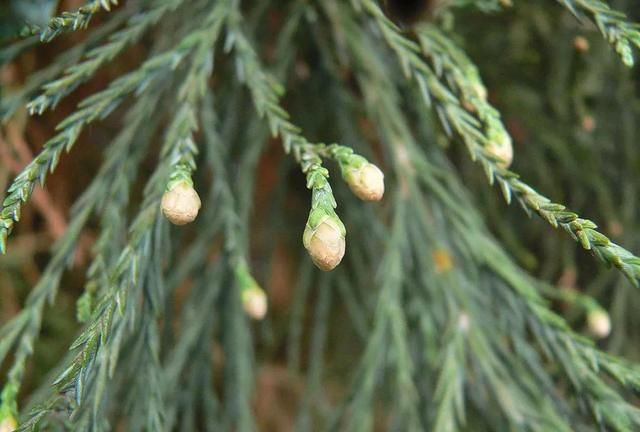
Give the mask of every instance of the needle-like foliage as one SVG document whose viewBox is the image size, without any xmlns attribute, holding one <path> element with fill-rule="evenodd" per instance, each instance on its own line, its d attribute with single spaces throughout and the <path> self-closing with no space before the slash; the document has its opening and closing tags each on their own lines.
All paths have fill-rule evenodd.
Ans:
<svg viewBox="0 0 640 432">
<path fill-rule="evenodd" d="M 98 152 L 102 160 L 69 213 L 66 231 L 57 239 L 19 310 L 0 325 L 0 430 L 135 431 L 373 430 L 432 431 L 640 431 L 640 410 L 634 397 L 640 390 L 640 371 L 634 306 L 640 307 L 640 263 L 635 201 L 640 189 L 634 122 L 640 118 L 633 75 L 614 61 L 609 45 L 631 67 L 640 41 L 640 27 L 624 13 L 599 0 L 566 0 L 526 3 L 497 0 L 426 1 L 414 19 L 397 23 L 386 12 L 398 8 L 396 0 L 199 0 L 187 2 L 171 0 L 100 1 L 54 16 L 44 28 L 33 25 L 0 48 L 0 64 L 17 69 L 30 50 L 50 49 L 56 54 L 49 63 L 0 94 L 1 146 L 11 130 L 56 117 L 58 125 L 34 156 L 9 182 L 0 209 L 0 261 L 14 257 L 25 232 L 20 218 L 54 173 L 73 182 L 75 168 L 60 163 L 67 153 Z M 69 325 L 55 341 L 69 349 L 44 373 L 35 373 L 51 316 Z M 588 137 L 596 127 L 592 112 L 619 117 L 622 131 L 604 126 L 597 140 Z M 549 224 L 541 224 L 495 199 L 494 183 L 505 198 Z M 85 276 L 78 288 L 66 279 L 76 266 Z M 64 313 L 61 304 L 73 297 L 76 313 Z M 70 37 L 76 46 L 62 51 L 58 42 Z M 74 110 L 66 101 L 82 94 Z M 570 234 L 560 238 L 550 226 Z"/>
</svg>

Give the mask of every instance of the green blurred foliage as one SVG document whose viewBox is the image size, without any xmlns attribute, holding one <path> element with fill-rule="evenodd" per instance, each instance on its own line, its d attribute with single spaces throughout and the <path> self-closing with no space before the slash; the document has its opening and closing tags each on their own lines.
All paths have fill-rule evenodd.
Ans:
<svg viewBox="0 0 640 432">
<path fill-rule="evenodd" d="M 0 39 L 5 39 L 17 35 L 26 27 L 36 26 L 40 27 L 45 26 L 57 8 L 58 0 L 3 0 L 0 4 Z"/>
</svg>

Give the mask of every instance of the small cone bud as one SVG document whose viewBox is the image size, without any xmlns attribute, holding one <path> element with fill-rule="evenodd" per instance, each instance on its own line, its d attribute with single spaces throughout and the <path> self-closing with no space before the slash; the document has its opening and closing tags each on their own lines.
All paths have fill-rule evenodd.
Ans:
<svg viewBox="0 0 640 432">
<path fill-rule="evenodd" d="M 304 245 L 310 255 L 312 260 L 317 267 L 324 271 L 331 271 L 340 263 L 345 253 L 346 244 L 343 229 L 336 223 L 329 218 L 325 218 L 314 230 L 307 226 L 303 238 Z"/>
<path fill-rule="evenodd" d="M 242 294 L 242 299 L 243 307 L 248 316 L 256 320 L 260 320 L 264 318 L 267 312 L 268 307 L 266 293 L 260 288 L 255 286 L 245 290 Z"/>
<path fill-rule="evenodd" d="M 162 211 L 166 218 L 172 223 L 176 225 L 184 225 L 193 221 L 197 216 L 201 205 L 201 201 L 197 193 L 193 187 L 185 183 L 179 183 L 170 190 L 164 193 L 161 204 Z"/>
<path fill-rule="evenodd" d="M 498 160 L 497 165 L 501 167 L 506 169 L 511 165 L 514 156 L 512 142 L 510 136 L 506 132 L 499 135 L 497 139 L 491 141 L 486 147 L 488 152 Z"/>
<path fill-rule="evenodd" d="M 586 132 L 590 133 L 594 131 L 596 127 L 596 121 L 593 116 L 587 115 L 582 118 L 582 127 Z"/>
<path fill-rule="evenodd" d="M 384 175 L 380 169 L 375 165 L 370 163 L 366 163 L 361 166 L 362 167 L 350 169 L 346 177 L 346 180 L 351 190 L 356 196 L 365 201 L 377 201 L 381 200 L 384 194 Z"/>
<path fill-rule="evenodd" d="M 589 312 L 587 316 L 587 324 L 589 332 L 595 337 L 600 339 L 608 337 L 611 331 L 611 323 L 609 315 L 607 312 L 601 309 L 597 309 Z"/>
<path fill-rule="evenodd" d="M 576 50 L 583 53 L 589 51 L 590 47 L 589 41 L 583 36 L 576 36 L 574 40 L 574 46 Z"/>
<path fill-rule="evenodd" d="M 12 432 L 17 429 L 18 426 L 16 421 L 14 417 L 10 416 L 0 420 L 0 432 Z"/>
</svg>

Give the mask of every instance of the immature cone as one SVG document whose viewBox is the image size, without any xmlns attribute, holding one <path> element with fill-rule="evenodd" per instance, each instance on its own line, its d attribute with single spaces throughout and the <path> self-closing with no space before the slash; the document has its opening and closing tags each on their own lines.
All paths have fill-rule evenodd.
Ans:
<svg viewBox="0 0 640 432">
<path fill-rule="evenodd" d="M 607 312 L 601 309 L 597 309 L 589 312 L 587 316 L 587 325 L 590 333 L 595 337 L 600 338 L 604 338 L 608 337 L 611 331 L 611 323 L 609 315 Z"/>
<path fill-rule="evenodd" d="M 576 50 L 583 53 L 589 51 L 590 47 L 589 41 L 583 36 L 576 36 L 574 40 L 574 46 Z"/>
<path fill-rule="evenodd" d="M 176 225 L 184 225 L 193 221 L 197 216 L 201 205 L 201 201 L 197 193 L 194 188 L 186 183 L 179 183 L 163 194 L 161 205 L 162 212 L 169 221 Z"/>
<path fill-rule="evenodd" d="M 266 294 L 260 287 L 254 286 L 243 291 L 242 298 L 243 307 L 248 316 L 256 320 L 260 320 L 264 318 L 267 312 L 268 307 Z"/>
<path fill-rule="evenodd" d="M 500 134 L 488 144 L 486 148 L 488 152 L 498 160 L 497 165 L 506 169 L 511 165 L 514 155 L 512 141 L 509 135 L 505 132 Z"/>
<path fill-rule="evenodd" d="M 365 201 L 377 201 L 381 200 L 384 194 L 385 187 L 384 184 L 384 173 L 375 165 L 367 162 L 358 168 L 353 168 L 348 171 L 346 175 L 346 180 L 351 190 L 356 196 Z"/>
<path fill-rule="evenodd" d="M 10 416 L 0 420 L 0 432 L 12 432 L 17 429 L 18 426 L 16 421 L 14 417 Z"/>
<path fill-rule="evenodd" d="M 596 121 L 593 116 L 587 115 L 586 115 L 582 118 L 582 122 L 581 122 L 583 130 L 584 130 L 589 133 L 593 132 L 596 127 Z"/>
<path fill-rule="evenodd" d="M 315 265 L 324 271 L 331 271 L 340 263 L 345 253 L 346 243 L 345 238 L 344 227 L 336 223 L 331 217 L 327 217 L 313 229 L 307 224 L 303 237 L 303 243 Z"/>
</svg>

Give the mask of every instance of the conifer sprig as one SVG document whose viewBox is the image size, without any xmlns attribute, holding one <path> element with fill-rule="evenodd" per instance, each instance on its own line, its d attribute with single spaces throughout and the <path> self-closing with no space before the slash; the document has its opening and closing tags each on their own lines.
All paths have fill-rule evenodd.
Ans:
<svg viewBox="0 0 640 432">
<path fill-rule="evenodd" d="M 488 104 L 481 102 L 482 98 L 470 98 L 469 102 L 475 105 L 478 110 L 477 118 L 465 109 L 457 94 L 461 89 L 449 90 L 447 80 L 459 83 L 462 78 L 466 81 L 463 89 L 473 88 L 475 83 L 470 79 L 470 75 L 460 68 L 454 74 L 443 68 L 440 72 L 446 74 L 442 80 L 438 73 L 423 60 L 423 56 L 431 59 L 435 65 L 456 64 L 447 52 L 428 52 L 413 41 L 402 35 L 397 27 L 384 14 L 377 4 L 372 0 L 358 0 L 357 4 L 364 8 L 374 19 L 387 43 L 397 56 L 406 75 L 416 81 L 427 104 L 433 104 L 446 132 L 450 135 L 454 134 L 463 140 L 473 159 L 481 163 L 491 183 L 497 181 L 508 203 L 514 196 L 528 213 L 534 212 L 554 227 L 560 227 L 569 233 L 574 240 L 604 263 L 619 269 L 636 287 L 640 286 L 640 259 L 629 251 L 614 243 L 597 230 L 597 225 L 591 221 L 579 217 L 564 206 L 553 202 L 519 179 L 518 175 L 500 166 L 495 158 L 487 148 L 491 140 L 483 126 L 488 127 L 486 119 L 497 122 L 495 109 L 487 110 Z M 507 132 L 503 125 L 500 129 Z M 464 55 L 459 51 L 458 56 Z"/>
<path fill-rule="evenodd" d="M 562 366 L 565 375 L 576 389 L 583 392 L 586 408 L 596 417 L 599 424 L 618 427 L 618 430 L 628 430 L 638 423 L 638 413 L 599 375 L 604 371 L 625 387 L 633 390 L 640 375 L 638 370 L 615 359 L 605 357 L 587 341 L 572 333 L 565 322 L 549 310 L 533 287 L 516 275 L 518 271 L 499 248 L 485 235 L 477 217 L 461 209 L 457 201 L 468 202 L 466 198 L 443 188 L 438 171 L 428 162 L 421 151 L 413 147 L 411 135 L 404 121 L 398 97 L 393 96 L 394 87 L 389 88 L 390 76 L 371 73 L 385 68 L 376 68 L 371 46 L 359 43 L 350 26 L 341 22 L 340 30 L 351 33 L 337 35 L 336 40 L 350 40 L 352 51 L 350 57 L 357 59 L 355 72 L 363 87 L 376 93 L 374 98 L 365 92 L 366 106 L 382 135 L 392 143 L 396 137 L 402 144 L 395 143 L 394 149 L 399 155 L 410 149 L 410 154 L 397 158 L 402 172 L 414 173 L 431 195 L 430 200 L 441 201 L 446 208 L 451 227 L 447 238 L 455 243 L 455 237 L 472 240 L 463 248 L 505 280 L 509 286 L 503 289 L 512 290 L 526 312 L 514 311 L 519 317 L 533 315 L 529 322 L 541 347 Z M 466 363 L 464 351 L 469 351 L 473 358 L 474 368 L 479 368 L 486 375 L 487 385 L 497 393 L 507 393 L 508 397 L 499 398 L 501 411 L 506 415 L 527 423 L 539 424 L 537 409 L 525 408 L 514 410 L 505 399 L 528 400 L 521 389 L 506 385 L 505 378 L 496 368 L 496 360 L 491 358 L 499 353 L 503 342 L 488 338 L 472 324 L 478 311 L 456 323 L 455 335 L 465 337 L 456 347 L 450 342 L 440 350 L 451 350 L 452 361 Z M 463 394 L 464 370 L 457 371 L 444 367 L 439 379 L 437 397 L 442 403 L 435 421 L 437 428 L 464 422 L 464 401 Z M 350 417 L 363 419 L 368 396 L 372 391 L 370 386 L 376 369 L 373 357 L 363 360 L 360 373 L 365 374 L 352 389 L 349 409 Z M 447 278 L 447 291 L 458 290 L 455 298 L 444 300 L 452 311 L 463 306 L 473 294 L 466 289 L 469 283 L 458 284 Z M 414 186 L 406 188 L 412 210 L 427 207 L 426 198 L 415 190 L 412 175 L 407 175 L 404 180 Z M 568 423 L 556 412 L 545 405 L 545 423 L 555 430 L 569 430 Z M 426 255 L 421 237 L 412 234 L 413 255 L 420 258 Z M 541 368 L 541 359 L 532 360 L 532 354 L 524 354 L 521 347 L 518 352 L 527 363 L 534 361 L 532 368 Z M 429 214 L 410 215 L 404 224 L 411 227 L 412 221 L 429 219 Z M 464 274 L 464 263 L 452 271 L 466 279 L 470 276 Z M 437 281 L 427 275 L 430 290 L 438 290 Z M 429 264 L 427 260 L 418 264 L 424 273 Z M 539 382 L 525 385 L 548 386 L 544 379 Z M 383 344 L 381 339 L 374 343 L 372 334 L 368 339 L 372 345 Z M 576 365 L 586 373 L 575 374 Z M 513 335 L 513 344 L 518 342 L 520 335 Z M 332 17 L 345 16 L 336 10 Z M 364 423 L 355 423 L 355 428 Z"/>
<path fill-rule="evenodd" d="M 434 138 L 440 138 L 414 88 L 419 86 L 449 136 L 461 140 L 507 196 L 557 226 L 578 223 L 595 254 L 604 254 L 589 237 L 586 221 L 552 203 L 520 181 L 488 150 L 493 142 L 510 139 L 498 112 L 489 104 L 476 68 L 439 28 L 416 26 L 404 34 L 374 10 L 382 0 L 259 1 L 250 5 L 237 0 L 201 0 L 166 17 L 153 33 L 159 40 L 146 58 L 188 36 L 170 53 L 179 59 L 148 70 L 138 83 L 103 108 L 101 99 L 88 103 L 106 115 L 130 93 L 138 93 L 118 137 L 109 145 L 103 167 L 76 206 L 63 241 L 46 270 L 21 313 L 0 331 L 0 358 L 15 355 L 0 401 L 0 428 L 12 425 L 26 363 L 40 330 L 45 303 L 54 297 L 81 233 L 94 214 L 101 220 L 79 315 L 86 324 L 67 357 L 58 364 L 63 371 L 53 389 L 45 383 L 28 401 L 45 404 L 23 417 L 19 432 L 65 428 L 79 431 L 126 430 L 253 430 L 269 421 L 251 403 L 271 390 L 291 389 L 300 395 L 295 423 L 298 429 L 366 430 L 378 427 L 411 431 L 503 428 L 568 432 L 575 429 L 634 430 L 640 426 L 640 412 L 626 396 L 640 390 L 639 368 L 602 352 L 576 333 L 542 298 L 538 282 L 517 266 L 488 231 L 454 168 Z M 388 217 L 379 218 L 349 200 L 344 200 L 354 240 L 347 272 L 318 276 L 304 260 L 286 336 L 277 312 L 253 332 L 246 317 L 245 293 L 257 287 L 250 269 L 250 222 L 256 177 L 276 164 L 261 156 L 270 130 L 305 173 L 312 203 L 303 241 L 306 247 L 322 225 L 344 252 L 344 226 L 337 216 L 325 160 L 334 159 L 357 196 L 353 178 L 382 178 L 382 173 L 347 146 L 309 142 L 289 113 L 304 124 L 385 158 L 393 183 Z M 191 230 L 171 230 L 160 214 L 160 197 L 173 182 L 193 184 L 199 143 L 210 171 L 196 177 L 212 181 L 202 214 Z M 270 216 L 255 215 L 270 228 L 255 239 L 256 259 L 281 246 L 286 188 L 282 187 L 267 200 Z M 128 220 L 136 172 L 160 121 L 168 125 L 148 180 L 132 221 Z M 213 46 L 224 31 L 230 54 L 224 74 L 211 81 Z M 45 109 L 73 90 L 68 62 L 45 80 L 63 76 Z M 269 357 L 280 359 L 284 343 L 290 355 L 291 370 L 271 371 Z M 495 10 L 500 0 L 459 0 L 452 3 Z M 385 40 L 395 53 L 406 75 L 419 83 L 408 91 Z M 153 11 L 176 0 L 151 0 L 129 3 Z M 267 272 L 289 268 L 271 257 L 259 266 Z M 58 161 L 53 152 L 42 161 L 43 177 Z M 39 170 L 22 180 L 36 184 Z M 221 115 L 218 123 L 213 102 L 214 92 Z M 273 59 L 273 69 L 262 63 L 261 56 Z M 75 128 L 76 114 L 62 128 Z M 305 31 L 295 32 L 300 20 L 305 20 Z M 579 299 L 587 307 L 594 305 L 586 296 Z M 291 166 L 285 157 L 280 175 Z M 260 115 L 248 116 L 252 103 Z M 291 84 L 284 99 L 283 82 Z M 97 49 L 110 50 L 111 40 Z M 344 370 L 344 357 L 354 364 Z M 92 75 L 76 75 L 82 83 Z"/>
<path fill-rule="evenodd" d="M 112 344 L 120 342 L 120 338 L 112 338 L 112 331 L 132 319 L 131 313 L 135 313 L 135 307 L 125 315 L 125 307 L 135 299 L 130 290 L 138 288 L 142 285 L 141 272 L 149 264 L 150 256 L 146 253 L 154 240 L 154 228 L 158 221 L 160 199 L 165 188 L 163 179 L 167 178 L 171 164 L 167 159 L 161 161 L 149 180 L 145 189 L 143 202 L 140 210 L 130 226 L 128 241 L 114 265 L 109 270 L 109 290 L 97 304 L 89 324 L 72 345 L 70 349 L 76 349 L 77 353 L 69 366 L 57 379 L 54 384 L 61 390 L 73 388 L 78 404 L 82 403 L 84 386 L 100 350 L 111 351 L 117 356 L 117 350 L 112 351 Z M 110 364 L 111 371 L 116 366 L 112 360 Z"/>
<path fill-rule="evenodd" d="M 59 16 L 54 17 L 50 19 L 45 28 L 33 27 L 30 29 L 32 34 L 37 34 L 42 42 L 49 42 L 58 36 L 63 33 L 86 28 L 89 24 L 93 16 L 102 10 L 110 11 L 112 7 L 118 5 L 118 0 L 88 0 L 87 4 L 72 12 L 64 12 Z"/>
<path fill-rule="evenodd" d="M 151 115 L 147 107 L 160 103 L 162 90 L 151 90 L 140 97 L 125 118 L 126 126 L 120 135 L 116 137 L 114 147 L 118 147 L 121 154 L 129 154 L 122 166 L 115 167 L 107 162 L 100 171 L 110 172 L 111 178 L 109 189 L 106 193 L 106 199 L 95 202 L 96 212 L 101 215 L 101 231 L 93 246 L 93 260 L 87 271 L 87 281 L 85 285 L 85 291 L 76 303 L 78 321 L 84 323 L 90 319 L 98 299 L 104 296 L 109 286 L 108 271 L 119 253 L 124 239 L 120 238 L 126 230 L 126 209 L 130 199 L 130 187 L 136 176 L 138 164 L 145 155 L 159 119 Z"/>
<path fill-rule="evenodd" d="M 285 153 L 293 152 L 294 156 L 301 165 L 303 173 L 307 174 L 309 184 L 316 184 L 316 176 L 328 178 L 328 171 L 320 168 L 322 164 L 321 157 L 334 158 L 343 165 L 347 156 L 354 153 L 347 147 L 334 144 L 329 146 L 322 144 L 313 144 L 301 134 L 302 129 L 291 122 L 289 113 L 281 105 L 281 99 L 284 93 L 284 88 L 274 77 L 265 70 L 251 43 L 244 33 L 241 27 L 242 18 L 237 8 L 231 15 L 229 21 L 226 49 L 236 51 L 238 63 L 238 73 L 241 80 L 245 82 L 251 92 L 254 104 L 260 116 L 266 117 L 273 137 L 282 137 Z"/>
<path fill-rule="evenodd" d="M 15 405 L 15 398 L 22 382 L 26 360 L 30 357 L 42 323 L 44 307 L 56 297 L 63 273 L 72 260 L 80 236 L 91 215 L 105 202 L 109 203 L 115 197 L 122 199 L 121 191 L 132 182 L 132 176 L 121 174 L 130 172 L 136 159 L 130 157 L 129 151 L 135 139 L 140 139 L 138 128 L 149 121 L 150 112 L 147 107 L 149 103 L 155 103 L 157 94 L 146 93 L 130 111 L 127 117 L 127 125 L 116 138 L 108 150 L 104 164 L 85 192 L 78 200 L 72 212 L 72 221 L 64 235 L 55 245 L 54 253 L 38 283 L 33 289 L 20 313 L 0 329 L 0 363 L 5 358 L 10 349 L 14 348 L 15 357 L 6 382 L 3 388 L 2 406 Z"/>
<path fill-rule="evenodd" d="M 528 213 L 535 212 L 555 228 L 560 227 L 569 233 L 574 240 L 604 263 L 617 268 L 638 288 L 640 282 L 640 258 L 624 248 L 612 242 L 603 234 L 598 231 L 595 222 L 581 218 L 563 205 L 553 202 L 519 179 L 518 175 L 499 165 L 493 155 L 486 150 L 491 137 L 485 138 L 486 134 L 460 104 L 453 93 L 448 93 L 454 97 L 441 100 L 444 104 L 441 119 L 449 124 L 463 140 L 467 146 L 473 159 L 479 161 L 483 166 L 490 182 L 497 181 L 507 201 L 513 196 Z M 470 69 L 470 63 L 462 52 L 436 29 L 424 26 L 420 38 L 424 55 L 440 65 L 445 65 L 442 69 L 442 78 L 454 84 L 453 92 L 460 95 L 469 94 L 468 89 L 482 86 L 475 69 Z M 467 102 L 473 107 L 486 130 L 492 130 L 492 125 L 500 122 L 498 112 L 482 97 L 467 96 Z M 502 125 L 499 130 L 506 131 Z"/>
<path fill-rule="evenodd" d="M 227 48 L 235 51 L 240 79 L 247 85 L 252 95 L 254 105 L 259 114 L 267 119 L 272 136 L 280 136 L 286 154 L 292 152 L 307 178 L 307 188 L 312 190 L 311 208 L 303 236 L 303 242 L 317 266 L 326 271 L 331 270 L 340 262 L 344 254 L 346 229 L 335 211 L 337 204 L 328 180 L 329 174 L 328 170 L 322 166 L 322 159 L 316 150 L 317 146 L 306 139 L 301 133 L 301 129 L 290 121 L 290 116 L 280 103 L 284 90 L 274 77 L 265 71 L 251 43 L 241 28 L 242 19 L 237 2 L 232 2 L 234 8 L 228 23 Z"/>
<path fill-rule="evenodd" d="M 106 89 L 88 97 L 79 104 L 79 109 L 56 127 L 60 132 L 44 144 L 44 148 L 13 181 L 3 202 L 0 214 L 0 253 L 5 253 L 7 236 L 11 231 L 15 222 L 19 220 L 22 203 L 29 199 L 36 183 L 44 184 L 47 173 L 54 170 L 64 150 L 70 151 L 85 126 L 109 114 L 132 92 L 139 94 L 145 91 L 151 83 L 179 65 L 183 59 L 196 49 L 207 34 L 205 30 L 190 32 L 174 48 L 150 58 L 137 69 L 113 81 Z M 216 18 L 221 14 L 220 9 L 216 8 Z M 206 20 L 210 24 L 216 20 Z"/>
<path fill-rule="evenodd" d="M 334 418 L 333 427 L 339 429 L 338 425 L 343 422 L 342 427 L 348 430 L 365 430 L 370 428 L 372 410 L 379 371 L 386 366 L 391 366 L 394 370 L 393 378 L 397 397 L 393 405 L 398 410 L 399 422 L 405 425 L 405 430 L 417 432 L 424 429 L 419 413 L 417 383 L 412 377 L 415 367 L 407 341 L 407 326 L 406 317 L 401 305 L 405 279 L 403 275 L 410 267 L 403 260 L 402 251 L 411 237 L 408 231 L 407 215 L 408 203 L 405 197 L 396 194 L 393 206 L 393 215 L 392 224 L 386 239 L 386 251 L 380 262 L 376 278 L 381 287 L 376 303 L 372 328 L 368 336 L 365 350 L 361 357 L 344 411 Z M 385 365 L 385 353 L 394 352 Z"/>
<path fill-rule="evenodd" d="M 318 154 L 322 153 L 327 157 L 333 157 L 330 151 L 328 152 L 323 144 L 313 144 L 301 134 L 302 129 L 291 122 L 289 113 L 281 105 L 281 99 L 284 93 L 284 88 L 275 78 L 264 69 L 251 43 L 244 33 L 241 27 L 241 16 L 237 10 L 230 15 L 226 45 L 228 50 L 234 50 L 237 56 L 238 72 L 240 79 L 244 82 L 251 92 L 254 104 L 259 115 L 267 119 L 272 136 L 282 138 L 284 150 L 287 154 L 293 151 L 294 157 L 301 165 L 303 173 L 307 174 L 312 171 L 310 184 L 314 184 L 317 176 L 328 178 L 328 171 L 321 169 L 322 161 Z"/>
<path fill-rule="evenodd" d="M 543 302 L 538 293 L 526 280 L 520 280 L 514 275 L 517 271 L 511 262 L 490 238 L 482 236 L 474 246 L 473 255 L 490 268 L 501 278 L 514 289 L 516 294 L 523 297 L 526 313 L 533 315 L 528 324 L 532 334 L 547 358 L 552 359 L 561 369 L 575 390 L 580 392 L 583 399 L 582 409 L 590 413 L 601 427 L 611 427 L 615 430 L 623 431 L 632 430 L 640 424 L 640 411 L 621 396 L 605 377 L 611 378 L 628 390 L 637 391 L 640 383 L 640 371 L 637 366 L 602 352 L 593 346 L 592 342 L 575 334 L 563 319 L 557 315 Z"/>
<path fill-rule="evenodd" d="M 622 12 L 615 10 L 602 0 L 557 0 L 574 14 L 578 19 L 583 20 L 586 16 L 595 24 L 606 40 L 610 43 L 621 58 L 624 64 L 631 67 L 634 63 L 633 48 L 640 49 L 640 24 L 629 22 L 627 16 Z"/>
<path fill-rule="evenodd" d="M 43 86 L 48 82 L 53 81 L 66 69 L 69 64 L 77 64 L 87 52 L 104 40 L 126 21 L 129 14 L 128 10 L 124 9 L 114 13 L 106 23 L 90 33 L 87 38 L 56 58 L 56 60 L 44 68 L 30 75 L 24 84 L 17 91 L 9 93 L 0 99 L 0 122 L 5 122 L 20 108 L 28 103 L 29 99 L 36 97 Z M 0 64 L 2 64 L 2 55 L 0 52 Z"/>
<path fill-rule="evenodd" d="M 145 189 L 144 198 L 141 209 L 131 225 L 129 239 L 118 259 L 109 270 L 109 290 L 96 306 L 91 321 L 85 330 L 77 339 L 71 349 L 79 349 L 70 366 L 58 378 L 55 384 L 61 390 L 73 388 L 78 404 L 82 402 L 84 389 L 92 383 L 88 381 L 99 350 L 107 351 L 109 360 L 108 370 L 113 371 L 122 337 L 113 337 L 112 332 L 121 332 L 128 328 L 124 323 L 131 323 L 135 314 L 135 307 L 128 307 L 131 303 L 132 290 L 141 286 L 141 278 L 151 259 L 147 251 L 154 239 L 154 228 L 157 224 L 160 200 L 173 164 L 171 158 L 174 154 L 173 147 L 178 146 L 184 133 L 191 133 L 191 128 L 184 129 L 184 123 L 177 114 L 168 130 L 162 158 Z M 209 34 L 218 34 L 224 17 L 223 8 L 218 7 L 213 9 L 200 28 L 192 32 L 190 40 L 202 43 L 206 41 L 212 44 L 216 39 Z"/>
<path fill-rule="evenodd" d="M 166 355 L 163 362 L 163 385 L 166 410 L 164 414 L 166 430 L 174 430 L 179 423 L 182 428 L 185 422 L 180 423 L 179 419 L 184 418 L 189 408 L 194 409 L 193 401 L 198 391 L 204 391 L 211 399 L 211 409 L 207 411 L 210 421 L 214 426 L 213 430 L 221 429 L 220 402 L 210 386 L 205 386 L 201 384 L 213 382 L 212 376 L 206 376 L 200 372 L 189 377 L 189 371 L 196 369 L 202 371 L 204 365 L 208 371 L 214 367 L 210 357 L 211 350 L 214 343 L 213 331 L 217 316 L 211 312 L 220 296 L 223 282 L 222 273 L 222 261 L 207 264 L 201 263 L 196 266 L 201 269 L 196 278 L 195 286 L 185 304 L 181 314 L 182 319 L 192 321 L 194 325 L 186 326 L 178 339 Z M 204 250 L 208 249 L 206 243 L 202 243 L 200 236 L 197 241 L 198 246 Z M 182 264 L 193 265 L 193 261 L 183 260 Z M 205 253 L 198 253 L 199 258 L 207 255 Z M 192 390 L 191 382 L 197 388 Z"/>
<path fill-rule="evenodd" d="M 267 310 L 266 295 L 252 275 L 248 263 L 248 234 L 246 228 L 247 221 L 240 215 L 238 199 L 234 196 L 232 185 L 228 181 L 229 177 L 227 168 L 223 162 L 228 155 L 228 149 L 224 146 L 224 141 L 218 132 L 220 126 L 215 112 L 213 108 L 213 98 L 210 94 L 206 99 L 201 114 L 209 162 L 216 177 L 217 200 L 222 216 L 225 236 L 224 249 L 228 256 L 228 262 L 234 276 L 234 280 L 245 310 L 249 316 L 255 319 L 262 319 Z M 253 176 L 248 176 L 243 181 L 252 182 Z M 248 170 L 245 172 L 254 172 L 254 170 Z"/>
<path fill-rule="evenodd" d="M 224 240 L 224 263 L 227 267 L 234 284 L 233 289 L 227 290 L 224 298 L 225 306 L 223 343 L 225 347 L 225 351 L 229 356 L 229 367 L 225 367 L 225 389 L 234 388 L 234 395 L 230 397 L 227 409 L 235 414 L 228 419 L 228 427 L 236 427 L 240 430 L 252 430 L 256 427 L 251 409 L 251 392 L 250 383 L 254 375 L 251 363 L 251 336 L 245 314 L 257 319 L 263 318 L 267 308 L 265 295 L 251 274 L 247 261 L 248 257 L 248 216 L 239 214 L 239 199 L 235 194 L 224 162 L 229 153 L 229 146 L 225 144 L 229 134 L 225 134 L 225 139 L 219 132 L 220 125 L 213 104 L 213 98 L 210 94 L 205 100 L 201 114 L 208 161 L 216 177 L 216 201 L 222 221 Z M 254 169 L 246 171 L 246 176 L 239 181 L 251 184 L 255 180 Z M 246 298 L 249 292 L 258 293 L 261 297 L 257 306 L 250 304 L 251 298 Z M 233 110 L 233 102 L 227 113 Z M 234 118 L 233 113 L 227 118 Z"/>
<path fill-rule="evenodd" d="M 169 12 L 176 9 L 180 4 L 180 0 L 172 0 L 168 2 L 160 2 L 150 9 L 142 11 L 128 19 L 126 27 L 111 34 L 106 43 L 91 50 L 87 53 L 84 60 L 67 68 L 62 77 L 49 82 L 43 86 L 42 93 L 27 104 L 30 114 L 41 114 L 50 107 L 55 107 L 57 103 L 79 86 L 93 77 L 96 72 L 107 63 L 111 61 L 127 47 L 137 42 L 151 27 L 155 25 Z"/>
<path fill-rule="evenodd" d="M 265 117 L 268 123 L 272 136 L 278 136 L 282 139 L 285 152 L 290 153 L 293 149 L 295 158 L 299 161 L 300 149 L 311 144 L 301 133 L 301 129 L 290 121 L 290 116 L 279 103 L 284 93 L 284 87 L 270 74 L 266 71 L 252 45 L 242 28 L 242 16 L 235 1 L 231 0 L 224 0 L 231 3 L 232 10 L 228 21 L 226 47 L 229 51 L 234 50 L 237 61 L 237 73 L 240 80 L 244 82 L 250 91 L 258 114 Z"/>
<path fill-rule="evenodd" d="M 316 208 L 320 213 L 315 217 L 320 218 L 324 216 L 337 217 L 334 210 L 337 206 L 329 181 L 329 171 L 323 166 L 323 162 L 315 146 L 308 145 L 300 148 L 300 162 L 302 171 L 306 176 L 307 182 L 307 186 L 312 192 L 311 212 L 313 213 Z M 314 221 L 311 225 L 314 227 L 318 224 Z M 344 230 L 343 224 L 341 229 Z"/>
<path fill-rule="evenodd" d="M 195 156 L 199 153 L 192 134 L 197 130 L 197 111 L 206 93 L 209 79 L 213 70 L 214 56 L 213 47 L 218 38 L 226 18 L 227 10 L 226 6 L 217 6 L 214 13 L 215 19 L 210 24 L 210 28 L 203 36 L 194 50 L 193 57 L 187 75 L 178 91 L 178 99 L 181 103 L 177 109 L 174 129 L 177 134 L 175 140 L 169 139 L 166 146 L 162 149 L 161 156 L 167 157 L 172 161 L 173 167 L 167 187 L 169 191 L 175 183 L 185 182 L 192 185 L 192 175 L 196 168 Z"/>
</svg>

